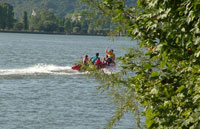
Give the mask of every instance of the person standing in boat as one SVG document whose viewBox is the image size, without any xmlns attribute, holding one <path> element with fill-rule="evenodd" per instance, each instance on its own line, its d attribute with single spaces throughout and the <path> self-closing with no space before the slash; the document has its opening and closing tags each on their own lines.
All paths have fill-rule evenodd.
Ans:
<svg viewBox="0 0 200 129">
<path fill-rule="evenodd" d="M 109 47 L 107 47 L 105 51 L 108 56 L 108 60 L 111 60 L 111 62 L 114 62 L 115 58 L 115 54 L 113 49 L 110 49 L 110 51 L 108 51 Z"/>
</svg>

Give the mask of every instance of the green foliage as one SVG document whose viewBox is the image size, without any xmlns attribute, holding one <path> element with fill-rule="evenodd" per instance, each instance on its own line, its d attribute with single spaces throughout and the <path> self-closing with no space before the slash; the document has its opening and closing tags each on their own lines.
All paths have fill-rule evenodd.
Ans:
<svg viewBox="0 0 200 129">
<path fill-rule="evenodd" d="M 54 15 L 55 14 L 45 9 L 43 9 L 38 15 L 34 16 L 32 16 L 30 20 L 31 30 L 38 30 L 48 32 L 53 32 L 57 30 L 58 28 L 58 18 Z"/>
<path fill-rule="evenodd" d="M 73 28 L 72 25 L 72 24 L 70 19 L 66 19 L 64 25 L 65 30 L 69 35 L 71 33 Z"/>
<path fill-rule="evenodd" d="M 33 9 L 38 12 L 42 11 L 41 10 L 41 9 L 46 8 L 50 10 L 58 16 L 60 17 L 64 17 L 65 15 L 69 13 L 73 13 L 77 10 L 79 10 L 83 7 L 79 4 L 79 1 L 77 0 L 0 0 L 0 2 L 6 2 L 10 4 L 14 5 L 15 8 L 14 11 L 16 15 L 15 15 L 18 20 L 23 16 L 23 12 L 26 11 L 27 11 L 28 14 L 31 14 Z"/>
<path fill-rule="evenodd" d="M 105 92 L 105 91 L 112 97 L 109 103 L 113 103 L 117 105 L 116 111 L 114 116 L 113 116 L 112 120 L 110 120 L 108 124 L 105 128 L 109 129 L 116 125 L 124 115 L 124 114 L 128 112 L 131 113 L 137 117 L 137 122 L 138 128 L 142 128 L 142 124 L 140 120 L 141 114 L 140 110 L 140 106 L 139 101 L 135 98 L 137 98 L 137 94 L 135 94 L 135 89 L 134 85 L 130 82 L 131 76 L 132 75 L 134 74 L 132 70 L 125 69 L 127 68 L 124 64 L 123 67 L 124 69 L 116 73 L 106 74 L 103 69 L 98 69 L 93 65 L 95 67 L 91 67 L 91 64 L 90 67 L 86 67 L 86 70 L 89 71 L 89 77 L 93 77 L 103 85 L 98 88 L 101 92 Z M 139 56 L 141 56 L 142 53 L 139 51 L 132 48 L 129 54 L 133 54 L 133 50 L 136 52 L 137 52 L 137 54 L 135 53 L 134 57 Z M 132 64 L 132 62 L 127 62 L 128 65 Z M 122 61 L 122 57 L 120 58 L 117 59 Z M 128 58 L 128 53 L 127 56 Z"/>
<path fill-rule="evenodd" d="M 24 27 L 23 26 L 24 30 L 28 30 L 29 29 L 28 22 L 28 18 L 27 13 L 28 12 L 24 11 L 23 19 L 23 23 Z"/>
<path fill-rule="evenodd" d="M 111 95 L 120 109 L 120 106 L 127 110 L 117 111 L 117 115 L 114 117 L 111 125 L 122 117 L 124 112 L 129 111 L 133 112 L 138 110 L 131 110 L 128 105 L 121 106 L 129 98 L 121 99 L 125 96 L 131 96 L 131 101 L 128 103 L 136 106 L 138 101 L 144 108 L 143 115 L 146 116 L 146 128 L 164 129 L 168 128 L 173 129 L 179 128 L 184 129 L 196 129 L 200 128 L 200 85 L 199 81 L 200 75 L 199 67 L 200 60 L 199 56 L 200 44 L 199 36 L 200 21 L 199 17 L 200 7 L 200 2 L 197 0 L 181 0 L 177 1 L 171 0 L 160 1 L 150 0 L 137 0 L 138 7 L 135 9 L 130 6 L 127 6 L 124 0 L 94 0 L 87 0 L 88 3 L 102 11 L 106 15 L 110 16 L 115 23 L 117 31 L 126 31 L 128 36 L 135 40 L 138 40 L 139 44 L 138 44 L 142 49 L 142 53 L 138 50 L 133 49 L 124 56 L 119 58 L 121 65 L 121 72 L 109 75 L 102 74 L 98 71 L 92 71 L 92 76 L 94 76 L 104 84 L 103 90 L 114 91 Z M 127 89 L 123 93 L 121 89 Z M 142 126 L 138 126 L 139 129 Z"/>
<path fill-rule="evenodd" d="M 14 28 L 16 30 L 20 31 L 24 29 L 24 24 L 19 22 L 17 23 L 15 23 Z"/>
<path fill-rule="evenodd" d="M 2 14 L 0 18 L 5 20 L 0 20 L 0 28 L 5 29 L 5 28 L 9 29 L 13 29 L 13 26 L 14 22 L 19 22 L 16 24 L 18 27 L 14 29 L 21 29 L 18 25 L 22 22 L 24 25 L 23 30 L 30 31 L 54 32 L 60 32 L 70 34 L 80 34 L 103 35 L 107 35 L 113 28 L 113 26 L 111 22 L 111 17 L 106 17 L 99 12 L 98 11 L 93 14 L 90 12 L 94 10 L 92 10 L 86 5 L 77 1 L 65 0 L 51 1 L 53 0 L 42 0 L 40 1 L 36 0 L 24 1 L 20 0 L 12 1 L 8 1 L 0 0 L 6 2 L 1 4 L 4 5 L 10 5 L 8 3 L 11 3 L 16 7 L 14 8 L 15 12 L 15 16 L 16 18 L 21 20 L 17 21 L 14 21 L 13 16 L 14 18 L 13 8 L 12 6 L 7 8 L 7 7 L 4 8 L 0 8 L 0 14 L 4 12 L 4 14 Z M 70 5 L 71 11 L 68 10 Z M 60 11 L 64 11 L 60 15 Z M 9 8 L 9 11 L 4 10 Z M 92 16 L 90 15 L 94 16 L 96 17 L 90 17 Z M 67 10 L 69 11 L 65 11 L 63 10 Z M 67 16 L 65 17 L 62 16 Z"/>
<path fill-rule="evenodd" d="M 0 2 L 0 29 L 8 29 L 13 28 L 14 23 L 14 19 L 13 6 L 12 6 L 9 4 Z"/>
</svg>

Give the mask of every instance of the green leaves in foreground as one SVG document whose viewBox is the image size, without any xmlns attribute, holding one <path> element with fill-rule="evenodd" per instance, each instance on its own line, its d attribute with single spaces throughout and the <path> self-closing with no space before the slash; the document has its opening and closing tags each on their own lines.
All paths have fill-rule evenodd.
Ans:
<svg viewBox="0 0 200 129">
<path fill-rule="evenodd" d="M 109 6 L 102 6 L 105 8 L 106 14 L 113 18 L 116 23 L 118 30 L 125 31 L 128 36 L 139 42 L 140 50 L 131 49 L 127 54 L 119 58 L 120 64 L 120 72 L 114 74 L 108 75 L 103 74 L 105 80 L 102 81 L 105 86 L 101 88 L 112 93 L 111 95 L 115 101 L 114 102 L 125 109 L 133 109 L 131 110 L 121 110 L 122 114 L 127 111 L 137 112 L 136 108 L 128 108 L 128 105 L 133 105 L 138 107 L 140 105 L 144 107 L 144 111 L 141 112 L 146 118 L 146 127 L 152 129 L 200 129 L 200 58 L 199 54 L 200 48 L 200 18 L 199 14 L 200 10 L 200 4 L 199 0 L 178 0 L 166 0 L 162 1 L 156 0 L 138 0 L 138 6 L 135 10 L 128 6 L 124 6 L 126 1 L 120 0 L 104 0 L 104 3 L 107 2 Z M 96 76 L 103 75 L 97 72 Z M 95 78 L 98 80 L 102 80 L 104 78 Z M 128 99 L 128 97 L 132 97 L 132 99 Z M 123 115 L 115 115 L 117 117 Z M 128 102 L 129 104 L 123 103 Z"/>
</svg>

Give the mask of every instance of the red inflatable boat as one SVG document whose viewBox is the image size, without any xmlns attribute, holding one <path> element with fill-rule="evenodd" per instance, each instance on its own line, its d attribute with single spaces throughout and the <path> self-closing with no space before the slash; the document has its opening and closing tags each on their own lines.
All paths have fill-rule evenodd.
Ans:
<svg viewBox="0 0 200 129">
<path fill-rule="evenodd" d="M 108 65 L 108 64 L 95 65 L 97 66 L 97 67 L 101 69 L 102 68 L 111 68 L 116 66 L 116 63 L 114 62 Z M 74 70 L 76 70 L 80 71 L 82 66 L 81 64 L 76 64 L 72 66 L 73 71 Z"/>
</svg>

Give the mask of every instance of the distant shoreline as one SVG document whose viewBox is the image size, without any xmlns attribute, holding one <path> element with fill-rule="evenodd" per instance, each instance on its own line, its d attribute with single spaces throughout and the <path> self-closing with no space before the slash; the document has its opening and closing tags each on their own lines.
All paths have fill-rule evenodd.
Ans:
<svg viewBox="0 0 200 129">
<path fill-rule="evenodd" d="M 56 32 L 39 32 L 25 31 L 20 31 L 6 30 L 0 30 L 0 33 L 20 33 L 33 34 L 49 34 L 62 35 L 66 35 L 66 33 Z"/>
<path fill-rule="evenodd" d="M 60 35 L 80 35 L 95 36 L 107 36 L 109 35 L 104 35 L 90 34 L 81 34 L 75 33 L 69 34 L 62 32 L 39 32 L 25 31 L 21 31 L 7 30 L 0 30 L 0 33 L 16 33 L 31 34 L 45 34 Z"/>
</svg>

